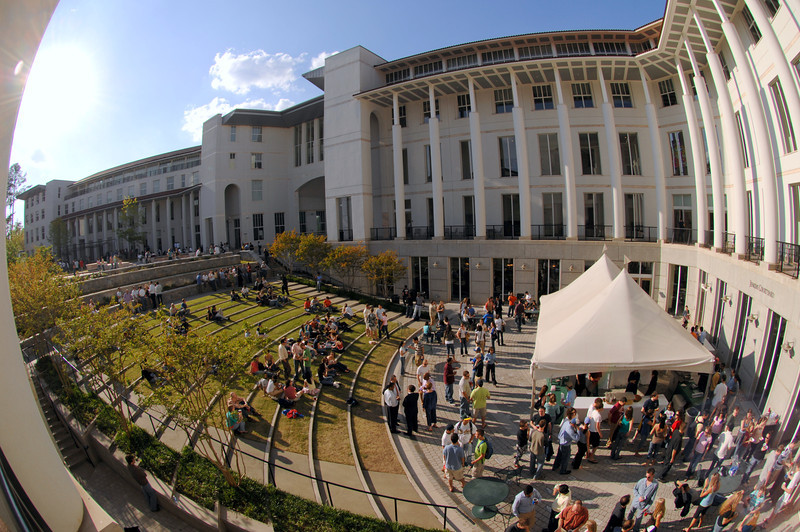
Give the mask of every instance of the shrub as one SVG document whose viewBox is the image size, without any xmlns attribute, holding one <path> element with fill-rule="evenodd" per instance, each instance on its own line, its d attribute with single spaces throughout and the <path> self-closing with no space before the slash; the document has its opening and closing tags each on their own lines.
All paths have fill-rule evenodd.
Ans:
<svg viewBox="0 0 800 532">
<path fill-rule="evenodd" d="M 132 425 L 129 433 L 121 431 L 116 435 L 115 442 L 122 452 L 135 454 L 140 460 L 144 467 L 163 481 L 170 483 L 174 472 L 179 462 L 179 457 L 178 453 L 139 427 Z"/>
</svg>

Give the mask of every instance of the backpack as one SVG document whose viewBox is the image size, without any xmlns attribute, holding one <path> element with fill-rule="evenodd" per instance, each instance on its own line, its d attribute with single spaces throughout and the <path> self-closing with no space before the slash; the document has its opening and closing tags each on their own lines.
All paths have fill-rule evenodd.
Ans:
<svg viewBox="0 0 800 532">
<path fill-rule="evenodd" d="M 491 443 L 488 438 L 484 435 L 484 441 L 486 444 L 487 448 L 485 453 L 484 458 L 487 459 L 491 458 L 493 454 L 493 447 Z"/>
</svg>

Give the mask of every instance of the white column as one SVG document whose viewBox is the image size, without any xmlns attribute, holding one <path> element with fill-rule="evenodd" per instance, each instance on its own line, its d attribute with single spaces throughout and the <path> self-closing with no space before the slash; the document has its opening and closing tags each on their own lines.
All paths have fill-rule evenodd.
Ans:
<svg viewBox="0 0 800 532">
<path fill-rule="evenodd" d="M 196 248 L 195 233 L 195 227 L 196 223 L 194 211 L 194 198 L 195 192 L 189 192 L 189 224 L 190 228 L 189 233 L 190 247 Z M 204 241 L 201 238 L 201 245 Z M 265 225 L 266 227 L 266 220 Z"/>
<path fill-rule="evenodd" d="M 705 240 L 705 234 L 708 215 L 706 193 L 706 169 L 703 143 L 694 106 L 693 96 L 684 71 L 681 59 L 676 55 L 676 68 L 679 78 L 682 91 L 682 99 L 687 120 L 687 124 L 692 152 L 693 169 L 695 181 L 697 212 L 696 226 L 698 234 L 698 242 L 702 244 L 708 244 Z"/>
<path fill-rule="evenodd" d="M 608 156 L 610 164 L 610 171 L 613 214 L 613 234 L 615 239 L 624 239 L 625 235 L 624 228 L 624 199 L 621 180 L 621 159 L 617 131 L 612 106 L 609 100 L 607 89 L 601 65 L 597 65 L 598 78 L 601 88 L 603 100 L 602 109 L 604 120 Z"/>
<path fill-rule="evenodd" d="M 119 208 L 114 207 L 113 212 L 113 228 L 114 247 L 115 247 L 114 251 L 119 251 L 120 246 L 119 239 L 117 235 L 118 227 L 118 220 Z"/>
<path fill-rule="evenodd" d="M 663 155 L 658 123 L 655 108 L 652 102 L 649 91 L 648 82 L 643 68 L 639 66 L 640 75 L 645 96 L 645 107 L 649 132 L 651 143 L 651 150 L 654 163 L 654 174 L 656 185 L 657 219 L 657 227 L 658 239 L 661 241 L 665 240 L 667 235 L 667 206 L 664 167 Z"/>
<path fill-rule="evenodd" d="M 402 127 L 400 123 L 399 110 L 399 98 L 397 92 L 393 96 L 393 101 L 394 121 L 392 127 L 393 157 L 393 164 L 395 201 L 396 235 L 398 239 L 406 239 L 405 201 L 403 156 L 403 142 Z"/>
<path fill-rule="evenodd" d="M 753 128 L 753 138 L 758 156 L 758 164 L 753 163 L 753 169 L 758 168 L 757 175 L 763 201 L 763 208 L 754 211 L 761 211 L 764 221 L 764 260 L 771 265 L 777 262 L 777 242 L 779 238 L 778 225 L 778 209 L 776 171 L 765 113 L 756 77 L 753 72 L 738 33 L 717 0 L 712 0 L 722 22 L 722 29 L 734 57 L 738 74 L 737 81 L 741 83 L 744 98 L 748 103 L 750 121 Z M 785 60 L 783 52 L 779 49 L 773 64 L 778 64 Z"/>
<path fill-rule="evenodd" d="M 469 116 L 470 134 L 471 156 L 473 175 L 473 189 L 475 208 L 475 220 L 476 238 L 481 239 L 485 239 L 486 235 L 486 222 L 485 177 L 483 157 L 480 117 L 477 107 L 477 102 L 473 79 L 470 77 L 468 81 L 470 101 L 470 112 Z"/>
<path fill-rule="evenodd" d="M 509 70 L 513 100 L 512 117 L 514 126 L 516 151 L 518 171 L 518 182 L 520 213 L 520 239 L 531 239 L 531 225 L 532 221 L 531 210 L 530 175 L 524 111 L 521 105 L 518 90 L 518 81 L 516 75 Z"/>
<path fill-rule="evenodd" d="M 185 248 L 188 247 L 186 242 L 186 238 L 188 233 L 186 230 L 187 223 L 186 212 L 187 195 L 184 194 L 180 196 L 181 205 L 180 216 L 180 227 L 181 231 L 180 236 L 180 241 L 181 247 Z"/>
<path fill-rule="evenodd" d="M 684 41 L 688 56 L 691 62 L 694 75 L 695 84 L 708 147 L 709 159 L 711 173 L 712 197 L 714 212 L 714 238 L 713 245 L 716 250 L 722 250 L 724 246 L 723 232 L 725 231 L 725 193 L 721 159 L 713 113 L 705 79 L 700 69 L 692 48 L 688 41 Z"/>
<path fill-rule="evenodd" d="M 434 238 L 443 238 L 444 234 L 443 197 L 442 169 L 439 124 L 439 120 L 436 114 L 435 97 L 435 93 L 433 85 L 428 86 L 430 108 L 429 131 L 431 161 L 433 208 L 434 222 Z"/>
<path fill-rule="evenodd" d="M 557 110 L 559 123 L 559 143 L 562 168 L 565 184 L 566 224 L 566 239 L 577 239 L 577 204 L 575 180 L 575 167 L 570 123 L 568 110 L 564 100 L 560 74 L 558 68 L 553 68 L 557 92 L 558 102 Z"/>
<path fill-rule="evenodd" d="M 166 233 L 167 233 L 164 246 L 165 249 L 172 249 L 172 221 L 173 213 L 172 198 L 168 197 L 165 200 L 165 207 L 166 215 L 165 219 L 166 225 Z"/>
<path fill-rule="evenodd" d="M 717 99 L 723 136 L 723 148 L 725 160 L 725 169 L 728 177 L 728 181 L 732 186 L 732 207 L 733 227 L 736 235 L 735 246 L 735 253 L 742 255 L 746 253 L 746 238 L 748 234 L 747 203 L 743 162 L 739 138 L 737 133 L 738 129 L 735 121 L 733 107 L 726 80 L 718 55 L 714 52 L 714 48 L 697 13 L 693 11 L 693 15 L 706 47 L 706 58 L 717 93 Z"/>
<path fill-rule="evenodd" d="M 150 250 L 154 254 L 157 250 L 157 240 L 156 217 L 156 209 L 157 201 L 154 199 L 151 204 L 151 237 L 152 237 Z"/>
</svg>

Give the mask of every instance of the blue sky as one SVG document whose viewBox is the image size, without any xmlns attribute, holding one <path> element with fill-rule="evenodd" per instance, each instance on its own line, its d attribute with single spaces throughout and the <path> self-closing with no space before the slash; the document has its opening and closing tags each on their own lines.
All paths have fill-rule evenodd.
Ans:
<svg viewBox="0 0 800 532">
<path fill-rule="evenodd" d="M 389 60 L 463 42 L 533 32 L 573 29 L 632 29 L 663 16 L 664 0 L 532 0 L 497 3 L 470 1 L 307 1 L 301 3 L 245 0 L 60 0 L 33 65 L 20 111 L 10 162 L 19 162 L 27 173 L 29 186 L 53 179 L 79 179 L 105 169 L 148 156 L 199 144 L 202 122 L 210 116 L 238 107 L 281 109 L 320 95 L 320 91 L 300 76 L 332 53 L 360 45 Z"/>
</svg>

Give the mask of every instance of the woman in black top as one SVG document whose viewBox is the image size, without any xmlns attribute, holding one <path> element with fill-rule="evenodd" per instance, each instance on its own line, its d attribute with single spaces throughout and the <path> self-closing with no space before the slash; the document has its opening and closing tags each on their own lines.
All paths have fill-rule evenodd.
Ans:
<svg viewBox="0 0 800 532">
<path fill-rule="evenodd" d="M 418 430 L 419 395 L 416 391 L 415 386 L 411 385 L 408 388 L 408 393 L 402 403 L 407 426 L 406 434 L 413 438 L 413 432 Z"/>
<path fill-rule="evenodd" d="M 631 499 L 630 495 L 625 495 L 620 498 L 613 511 L 603 532 L 613 532 L 615 527 L 621 527 L 624 520 L 624 516 L 628 505 Z"/>
<path fill-rule="evenodd" d="M 634 370 L 629 373 L 628 379 L 628 383 L 625 392 L 628 393 L 638 394 L 638 388 L 641 377 L 638 370 Z"/>
<path fill-rule="evenodd" d="M 647 389 L 644 395 L 646 397 L 652 395 L 655 391 L 657 386 L 658 380 L 658 376 L 659 374 L 657 370 L 653 370 L 651 374 L 651 379 Z"/>
</svg>

